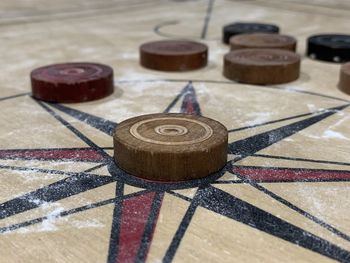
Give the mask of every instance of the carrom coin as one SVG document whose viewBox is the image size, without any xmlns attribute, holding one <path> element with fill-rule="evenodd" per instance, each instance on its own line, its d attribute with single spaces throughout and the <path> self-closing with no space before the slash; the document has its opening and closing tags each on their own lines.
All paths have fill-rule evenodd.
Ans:
<svg viewBox="0 0 350 263">
<path fill-rule="evenodd" d="M 239 82 L 251 84 L 277 84 L 290 82 L 298 79 L 300 72 L 300 56 L 293 52 L 284 50 L 266 49 L 240 49 L 229 53 L 224 56 L 224 69 L 223 73 L 226 78 Z"/>
<path fill-rule="evenodd" d="M 32 93 L 34 98 L 41 100 L 50 102 L 71 103 L 75 103 L 89 101 L 103 98 L 113 93 L 114 89 L 113 78 L 113 69 L 106 65 L 91 63 L 65 63 L 63 64 L 55 64 L 42 67 L 36 69 L 31 72 Z"/>
<path fill-rule="evenodd" d="M 340 63 L 350 61 L 350 35 L 332 34 L 326 34 L 324 35 L 315 35 L 308 38 L 307 43 L 307 54 L 310 58 L 318 60 Z"/>
<path fill-rule="evenodd" d="M 275 25 L 271 24 L 257 23 L 233 23 L 231 24 L 225 25 L 223 28 L 223 43 L 228 44 L 231 37 L 237 35 L 247 33 L 259 33 L 257 32 L 266 33 L 278 33 L 279 31 L 279 27 Z"/>
<path fill-rule="evenodd" d="M 227 156 L 228 135 L 227 130 L 223 125 L 216 121 L 211 119 L 199 116 L 184 114 L 155 114 L 145 115 L 126 120 L 118 125 L 113 136 L 114 140 L 114 158 L 119 167 L 134 176 L 156 181 L 165 181 L 169 182 L 190 180 L 204 177 L 219 170 L 226 164 Z"/>
<path fill-rule="evenodd" d="M 208 48 L 206 45 L 196 42 L 191 41 L 173 40 L 168 40 L 164 41 L 160 41 L 150 42 L 144 44 L 140 46 L 140 64 L 145 67 L 150 69 L 162 71 L 178 71 L 176 72 L 188 71 L 198 69 L 206 66 L 208 57 Z"/>
<path fill-rule="evenodd" d="M 230 44 L 231 50 L 235 50 L 245 48 L 262 48 L 279 49 L 283 49 L 293 51 L 295 51 L 297 42 L 295 38 L 290 36 L 284 35 L 265 33 L 253 33 L 251 34 L 242 34 L 231 37 Z"/>
</svg>

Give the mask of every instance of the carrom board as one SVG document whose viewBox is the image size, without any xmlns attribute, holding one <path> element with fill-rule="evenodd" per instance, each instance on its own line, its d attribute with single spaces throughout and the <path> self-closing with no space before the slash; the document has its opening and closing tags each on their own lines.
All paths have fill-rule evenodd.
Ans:
<svg viewBox="0 0 350 263">
<path fill-rule="evenodd" d="M 0 51 L 2 64 L 0 80 L 0 263 L 57 262 L 350 262 L 350 97 L 337 89 L 340 64 L 312 60 L 304 56 L 307 36 L 321 33 L 350 33 L 350 2 L 343 0 L 284 1 L 270 0 L 235 1 L 223 0 L 172 1 L 148 0 L 104 0 L 47 1 L 1 0 L 0 5 Z M 121 171 L 113 162 L 112 133 L 116 125 L 125 119 L 139 115 L 159 112 L 181 112 L 206 116 L 221 121 L 229 131 L 228 163 L 223 170 L 202 180 L 164 184 L 137 179 Z M 303 56 L 301 74 L 298 80 L 287 84 L 271 86 L 257 86 L 235 83 L 222 77 L 223 56 L 229 48 L 221 42 L 222 26 L 235 21 L 246 21 L 272 23 L 280 26 L 282 32 L 298 38 L 298 52 Z M 48 64 L 71 61 L 99 62 L 112 66 L 115 73 L 115 93 L 105 99 L 81 104 L 50 104 L 31 98 L 29 74 L 34 68 Z M 183 73 L 163 73 L 142 68 L 138 61 L 138 46 L 144 42 L 172 38 L 198 41 L 209 45 L 209 64 L 204 69 Z"/>
</svg>

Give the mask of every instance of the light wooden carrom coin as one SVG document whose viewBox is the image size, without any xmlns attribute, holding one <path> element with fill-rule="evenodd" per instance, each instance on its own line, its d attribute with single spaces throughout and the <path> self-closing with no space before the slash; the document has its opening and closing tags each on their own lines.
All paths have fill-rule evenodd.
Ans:
<svg viewBox="0 0 350 263">
<path fill-rule="evenodd" d="M 293 52 L 285 50 L 263 49 L 240 49 L 238 50 L 232 51 L 224 56 L 224 68 L 223 75 L 227 78 L 238 82 L 252 84 L 258 84 L 262 85 L 269 84 L 278 84 L 290 82 L 298 79 L 300 72 L 300 56 Z"/>
<path fill-rule="evenodd" d="M 150 114 L 129 119 L 119 124 L 116 129 L 114 135 L 114 157 L 117 164 L 125 171 L 135 176 L 151 180 L 162 181 L 180 181 L 201 178 L 219 170 L 226 164 L 228 139 L 227 129 L 223 125 L 216 121 L 208 118 L 198 116 L 183 114 Z"/>
</svg>

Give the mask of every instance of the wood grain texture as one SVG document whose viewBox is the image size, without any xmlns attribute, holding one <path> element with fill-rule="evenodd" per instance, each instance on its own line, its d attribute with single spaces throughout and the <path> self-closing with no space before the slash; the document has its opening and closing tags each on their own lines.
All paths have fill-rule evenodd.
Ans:
<svg viewBox="0 0 350 263">
<path fill-rule="evenodd" d="M 267 33 L 254 33 L 252 34 L 241 34 L 230 38 L 230 44 L 231 50 L 234 50 L 246 48 L 260 48 L 281 49 L 293 51 L 296 51 L 297 42 L 295 38 L 291 36 Z"/>
<path fill-rule="evenodd" d="M 170 40 L 166 41 L 161 41 L 149 42 L 144 44 L 140 46 L 140 64 L 145 67 L 151 69 L 163 71 L 176 71 L 180 72 L 193 70 L 201 68 L 207 65 L 208 49 L 206 45 L 199 43 L 191 41 Z"/>
<path fill-rule="evenodd" d="M 228 137 L 226 128 L 218 122 L 208 118 L 191 115 L 181 114 L 150 114 L 129 119 L 121 123 L 116 129 L 114 135 L 114 156 L 115 160 L 120 167 L 127 172 L 133 175 L 151 180 L 164 181 L 180 181 L 194 179 L 204 177 L 219 170 L 225 165 L 227 157 L 227 143 Z"/>
<path fill-rule="evenodd" d="M 277 84 L 290 82 L 297 79 L 299 77 L 300 67 L 300 56 L 290 51 L 266 49 L 242 49 L 240 50 L 232 51 L 224 56 L 224 76 L 229 79 L 244 83 L 255 84 Z"/>
</svg>

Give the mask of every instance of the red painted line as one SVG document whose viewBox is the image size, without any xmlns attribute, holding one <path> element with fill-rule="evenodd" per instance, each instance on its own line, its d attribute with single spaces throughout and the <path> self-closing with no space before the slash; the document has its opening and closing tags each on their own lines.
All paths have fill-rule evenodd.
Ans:
<svg viewBox="0 0 350 263">
<path fill-rule="evenodd" d="M 188 102 L 187 100 L 186 107 L 186 112 L 187 114 L 191 114 L 195 111 L 194 110 L 193 104 L 191 100 L 189 100 Z"/>
<path fill-rule="evenodd" d="M 120 233 L 118 247 L 118 252 L 116 262 L 135 262 L 137 255 L 148 219 L 151 211 L 152 202 L 155 197 L 155 192 L 151 192 L 146 194 L 130 198 L 123 201 L 122 208 L 122 213 L 120 225 Z M 152 231 L 148 240 L 151 241 L 152 239 L 160 208 L 159 209 L 153 223 L 153 227 Z M 146 251 L 146 256 L 149 249 L 150 241 Z"/>
<path fill-rule="evenodd" d="M 34 159 L 43 160 L 58 160 L 62 159 L 70 161 L 78 160 L 91 161 L 103 161 L 104 157 L 93 149 L 53 149 L 51 150 L 0 150 L 0 159 L 31 159 L 36 160 Z"/>
<path fill-rule="evenodd" d="M 251 180 L 271 182 L 276 181 L 285 181 L 316 180 L 343 180 L 350 179 L 350 171 L 345 171 L 323 170 L 301 169 L 285 169 L 281 168 L 275 169 L 276 168 L 254 167 L 233 167 L 232 171 L 246 178 Z"/>
</svg>

